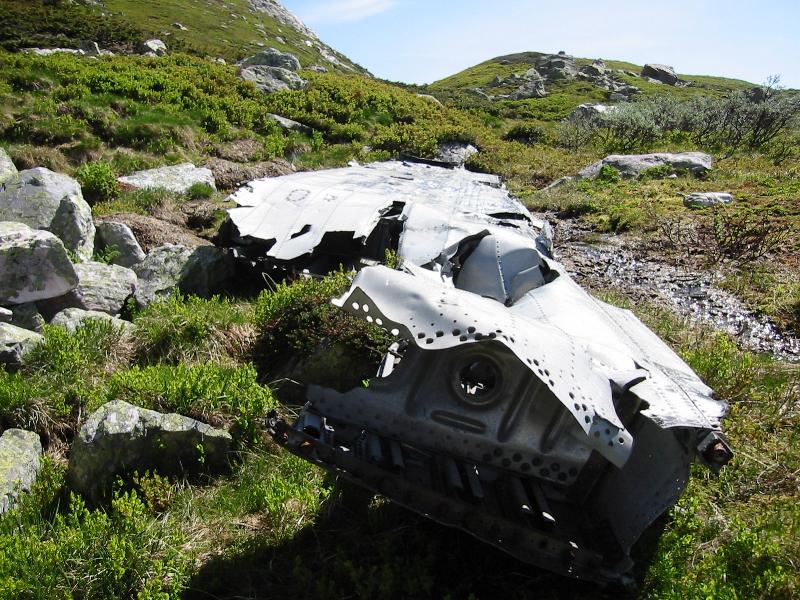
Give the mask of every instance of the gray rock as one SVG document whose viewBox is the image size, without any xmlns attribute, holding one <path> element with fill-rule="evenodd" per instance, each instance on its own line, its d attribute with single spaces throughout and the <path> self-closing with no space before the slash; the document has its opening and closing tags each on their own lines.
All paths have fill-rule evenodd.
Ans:
<svg viewBox="0 0 800 600">
<path fill-rule="evenodd" d="M 717 192 L 696 192 L 688 195 L 684 198 L 684 206 L 691 208 L 706 208 L 721 205 L 729 204 L 734 202 L 734 198 L 731 193 Z"/>
<path fill-rule="evenodd" d="M 119 177 L 118 180 L 125 185 L 138 189 L 165 189 L 172 192 L 181 193 L 186 193 L 193 184 L 202 183 L 216 189 L 213 174 L 209 169 L 196 167 L 193 163 L 183 163 L 176 165 L 168 166 L 137 172 L 127 176 Z"/>
<path fill-rule="evenodd" d="M 120 222 L 107 221 L 96 224 L 97 236 L 97 245 L 100 250 L 112 249 L 119 253 L 111 261 L 111 263 L 125 267 L 131 268 L 143 261 L 146 255 L 129 226 Z"/>
<path fill-rule="evenodd" d="M 0 322 L 6 323 L 11 321 L 13 317 L 13 312 L 9 309 L 0 306 Z"/>
<path fill-rule="evenodd" d="M 20 429 L 7 429 L 0 437 L 0 513 L 4 513 L 11 509 L 21 490 L 29 491 L 35 480 L 41 466 L 42 447 L 38 434 Z"/>
<path fill-rule="evenodd" d="M 11 324 L 31 331 L 41 332 L 42 327 L 45 323 L 45 320 L 41 314 L 35 302 L 27 302 L 29 303 L 18 304 L 13 306 L 12 311 L 13 315 L 10 321 Z"/>
<path fill-rule="evenodd" d="M 112 315 L 117 315 L 123 308 L 127 299 L 133 294 L 137 284 L 137 276 L 133 270 L 117 265 L 109 265 L 97 262 L 88 262 L 75 265 L 75 270 L 79 280 L 76 288 L 63 296 L 39 302 L 39 307 L 45 315 L 53 315 L 67 308 L 78 308 L 86 310 L 103 312 Z"/>
<path fill-rule="evenodd" d="M 232 278 L 235 266 L 233 257 L 214 246 L 201 246 L 193 250 L 179 245 L 167 244 L 153 249 L 142 263 L 134 268 L 139 280 L 134 296 L 139 306 L 147 306 L 160 297 L 167 296 L 177 287 L 185 293 L 208 297 L 219 290 Z"/>
<path fill-rule="evenodd" d="M 300 71 L 301 66 L 297 57 L 289 53 L 282 52 L 274 48 L 267 48 L 250 57 L 244 59 L 237 64 L 242 67 L 258 66 L 275 67 L 285 69 L 294 72 Z"/>
<path fill-rule="evenodd" d="M 589 118 L 601 117 L 605 114 L 617 110 L 617 107 L 600 104 L 585 103 L 576 107 L 569 118 L 573 120 Z"/>
<path fill-rule="evenodd" d="M 259 65 L 255 65 L 241 70 L 239 74 L 242 78 L 254 84 L 256 88 L 265 93 L 272 93 L 285 90 L 297 90 L 306 88 L 307 82 L 290 70 L 279 67 L 274 67 Z"/>
<path fill-rule="evenodd" d="M 0 222 L 0 301 L 2 305 L 20 304 L 60 296 L 75 288 L 78 283 L 78 277 L 62 243 L 55 235 L 46 231 L 33 230 L 25 224 L 10 222 Z"/>
<path fill-rule="evenodd" d="M 588 76 L 593 77 L 600 77 L 606 75 L 607 71 L 607 68 L 603 60 L 598 59 L 593 61 L 592 65 L 585 66 L 580 69 L 580 72 Z"/>
<path fill-rule="evenodd" d="M 93 41 L 85 41 L 80 44 L 80 49 L 88 56 L 99 56 L 104 53 L 100 48 L 97 42 Z"/>
<path fill-rule="evenodd" d="M 151 39 L 142 43 L 139 49 L 139 53 L 149 56 L 163 56 L 167 54 L 167 46 L 161 39 Z"/>
<path fill-rule="evenodd" d="M 62 53 L 67 54 L 84 55 L 85 54 L 83 50 L 70 48 L 48 48 L 44 49 L 40 48 L 27 48 L 22 51 L 29 53 L 39 56 L 50 56 L 54 54 Z"/>
<path fill-rule="evenodd" d="M 547 95 L 544 84 L 544 80 L 540 77 L 538 79 L 534 77 L 528 77 L 526 81 L 514 92 L 509 97 L 513 100 L 519 100 L 531 98 L 541 98 Z"/>
<path fill-rule="evenodd" d="M 463 166 L 470 157 L 478 153 L 478 149 L 473 145 L 460 142 L 445 142 L 440 145 L 436 160 L 452 164 L 458 166 Z"/>
<path fill-rule="evenodd" d="M 93 252 L 95 229 L 90 208 L 83 198 L 78 182 L 70 177 L 41 167 L 22 171 L 0 182 L 0 221 L 13 221 L 25 224 L 35 229 L 47 230 L 59 237 L 66 248 L 72 251 L 82 260 L 90 260 Z"/>
<path fill-rule="evenodd" d="M 12 176 L 17 174 L 18 172 L 14 164 L 4 149 L 0 147 L 0 182 Z"/>
<path fill-rule="evenodd" d="M 659 64 L 646 64 L 641 71 L 641 77 L 651 79 L 669 85 L 676 85 L 680 80 L 672 67 Z"/>
<path fill-rule="evenodd" d="M 537 59 L 535 63 L 536 70 L 547 80 L 552 81 L 568 79 L 572 79 L 576 77 L 578 70 L 574 57 L 564 53 L 560 53 L 555 55 L 545 55 Z"/>
<path fill-rule="evenodd" d="M 73 334 L 81 324 L 86 320 L 92 320 L 92 319 L 110 322 L 120 330 L 127 333 L 133 330 L 134 326 L 131 322 L 112 316 L 104 312 L 94 311 L 77 308 L 67 308 L 56 314 L 49 324 L 62 326 Z"/>
<path fill-rule="evenodd" d="M 180 474 L 192 471 L 223 471 L 228 465 L 228 454 L 233 439 L 227 432 L 178 414 L 165 414 L 131 405 L 123 401 L 115 400 L 102 406 L 88 417 L 74 440 L 70 453 L 67 480 L 70 486 L 94 501 L 99 501 L 106 497 L 115 478 L 121 474 L 153 469 L 164 475 Z"/>
<path fill-rule="evenodd" d="M 305 133 L 309 133 L 312 131 L 310 127 L 296 121 L 274 114 L 268 114 L 267 117 L 276 122 L 283 130 L 290 131 L 297 131 Z"/>
<path fill-rule="evenodd" d="M 21 364 L 25 354 L 34 346 L 43 339 L 40 334 L 6 323 L 0 323 L 0 365 L 5 365 L 13 368 L 17 367 Z"/>
<path fill-rule="evenodd" d="M 484 100 L 490 100 L 493 98 L 492 97 L 479 88 L 470 88 L 466 90 L 472 94 Z"/>
<path fill-rule="evenodd" d="M 552 182 L 547 186 L 540 191 L 544 192 L 548 192 L 558 188 L 569 182 L 574 180 L 575 178 L 571 176 L 564 176 L 557 179 Z"/>
<path fill-rule="evenodd" d="M 638 177 L 645 169 L 667 165 L 678 171 L 688 171 L 695 175 L 703 175 L 713 168 L 713 157 L 707 154 L 698 152 L 686 152 L 682 153 L 658 153 L 638 155 L 610 155 L 580 171 L 578 175 L 579 178 L 595 178 L 604 165 L 610 165 L 619 171 L 621 176 L 628 178 Z"/>
<path fill-rule="evenodd" d="M 175 28 L 182 31 L 188 31 L 188 28 L 181 23 L 179 22 L 175 22 L 171 25 Z"/>
</svg>

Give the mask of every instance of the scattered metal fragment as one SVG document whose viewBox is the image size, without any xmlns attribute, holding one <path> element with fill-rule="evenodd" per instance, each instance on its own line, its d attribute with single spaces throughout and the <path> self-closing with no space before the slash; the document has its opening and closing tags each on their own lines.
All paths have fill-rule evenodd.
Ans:
<svg viewBox="0 0 800 600">
<path fill-rule="evenodd" d="M 601 582 L 622 581 L 631 567 L 630 549 L 648 526 L 678 499 L 688 481 L 690 463 L 696 457 L 716 472 L 732 454 L 719 431 L 726 407 L 684 362 L 630 312 L 595 300 L 580 288 L 550 255 L 549 226 L 534 219 L 493 177 L 423 165 L 392 162 L 257 181 L 233 196 L 242 207 L 230 212 L 241 242 L 262 249 L 265 262 L 288 269 L 344 258 L 362 266 L 349 291 L 333 303 L 398 337 L 369 386 L 344 393 L 310 385 L 307 405 L 292 425 L 270 416 L 273 437 L 291 451 L 438 521 L 461 529 L 525 561 L 570 576 Z M 363 265 L 380 258 L 387 247 L 404 259 L 402 270 Z"/>
</svg>

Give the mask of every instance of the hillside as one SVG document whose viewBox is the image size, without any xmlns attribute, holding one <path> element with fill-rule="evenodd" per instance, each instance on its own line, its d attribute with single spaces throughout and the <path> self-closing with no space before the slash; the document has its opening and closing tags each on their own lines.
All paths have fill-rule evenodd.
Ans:
<svg viewBox="0 0 800 600">
<path fill-rule="evenodd" d="M 223 259 L 203 264 L 194 287 L 167 286 L 167 294 L 140 304 L 125 284 L 112 313 L 118 318 L 60 325 L 48 300 L 9 305 L 16 323 L 43 336 L 19 362 L 0 369 L 0 434 L 16 426 L 31 431 L 45 447 L 41 470 L 31 492 L 0 518 L 0 598 L 508 598 L 788 600 L 800 596 L 800 405 L 800 98 L 791 91 L 720 77 L 676 74 L 676 85 L 641 78 L 642 66 L 610 60 L 573 59 L 533 52 L 498 57 L 425 87 L 383 82 L 326 45 L 275 0 L 49 1 L 0 0 L 0 176 L 45 166 L 79 190 L 98 229 L 125 224 L 146 259 L 173 243 Z M 233 269 L 226 240 L 231 193 L 253 179 L 397 158 L 442 159 L 442 147 L 476 148 L 466 159 L 467 170 L 498 174 L 511 193 L 555 229 L 555 254 L 580 285 L 604 301 L 629 309 L 670 346 L 731 408 L 723 424 L 735 457 L 717 477 L 698 467 L 678 505 L 660 517 L 635 550 L 634 586 L 600 588 L 532 567 L 458 530 L 450 529 L 359 489 L 280 449 L 268 434 L 264 416 L 271 409 L 290 420 L 305 401 L 304 384 L 367 389 L 391 340 L 383 330 L 330 304 L 349 287 L 352 274 L 336 268 L 323 278 L 290 275 L 259 263 L 265 247 L 257 246 Z M 232 444 L 230 470 L 214 473 L 204 443 L 190 443 L 183 458 L 197 473 L 126 472 L 107 482 L 99 500 L 76 493 L 66 473 L 73 448 L 89 415 L 112 401 L 198 419 Z M 630 176 L 608 163 L 586 178 L 576 174 L 609 154 L 708 153 L 709 168 L 697 172 L 663 163 Z M 283 65 L 300 60 L 285 76 L 299 85 L 271 92 L 243 78 L 239 60 L 271 47 Z M 138 189 L 118 178 L 188 162 L 208 171 L 205 181 L 179 189 Z M 90 262 L 103 274 L 120 267 L 118 246 L 97 242 Z M 36 54 L 25 48 L 80 48 L 90 40 L 114 55 Z M 690 193 L 730 193 L 731 203 L 698 207 L 684 201 Z M 143 55 L 139 44 L 155 36 L 168 45 L 164 55 Z M 218 290 L 205 285 L 219 271 L 229 279 Z M 64 251 L 66 266 L 79 267 L 83 257 Z M 18 348 L 0 339 L 2 360 Z M 398 256 L 389 251 L 382 262 L 398 268 Z M 610 110 L 575 109 L 587 103 L 614 107 Z"/>
</svg>

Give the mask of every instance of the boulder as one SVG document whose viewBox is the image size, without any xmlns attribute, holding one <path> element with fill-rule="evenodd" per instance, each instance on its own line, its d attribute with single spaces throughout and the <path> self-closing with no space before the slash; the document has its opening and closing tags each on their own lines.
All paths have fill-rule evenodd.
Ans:
<svg viewBox="0 0 800 600">
<path fill-rule="evenodd" d="M 155 470 L 164 475 L 176 475 L 194 471 L 220 472 L 227 467 L 232 438 L 227 432 L 178 414 L 165 414 L 131 405 L 123 401 L 115 400 L 105 404 L 91 414 L 82 426 L 71 447 L 67 475 L 68 485 L 95 502 L 106 498 L 116 477 L 126 473 Z"/>
<path fill-rule="evenodd" d="M 40 167 L 23 171 L 11 176 L 0 182 L 0 221 L 13 221 L 25 224 L 35 229 L 48 230 L 60 238 L 66 248 L 75 253 L 80 260 L 90 260 L 94 247 L 95 229 L 90 208 L 83 198 L 79 183 L 71 177 Z"/>
<path fill-rule="evenodd" d="M 146 256 L 143 250 L 129 226 L 123 223 L 114 221 L 105 221 L 96 224 L 98 249 L 103 250 L 112 249 L 118 253 L 110 262 L 119 266 L 130 268 L 141 262 Z"/>
<path fill-rule="evenodd" d="M 297 90 L 306 88 L 307 82 L 300 77 L 294 72 L 284 68 L 259 65 L 244 68 L 240 72 L 240 76 L 244 79 L 254 84 L 256 88 L 265 93 L 271 93 L 286 90 Z"/>
<path fill-rule="evenodd" d="M 7 429 L 0 437 L 0 513 L 4 513 L 11 509 L 21 490 L 29 491 L 35 480 L 41 466 L 42 446 L 38 434 L 20 429 Z"/>
<path fill-rule="evenodd" d="M 685 152 L 681 153 L 657 153 L 638 155 L 610 155 L 578 172 L 578 178 L 591 178 L 596 177 L 604 165 L 610 165 L 619 171 L 621 176 L 628 178 L 635 178 L 647 169 L 666 165 L 678 171 L 687 171 L 695 175 L 703 175 L 713 168 L 713 157 L 707 154 L 698 152 Z"/>
<path fill-rule="evenodd" d="M 550 81 L 572 79 L 576 77 L 578 70 L 574 57 L 561 52 L 559 54 L 553 55 L 545 55 L 538 58 L 535 63 L 536 70 L 546 79 Z"/>
<path fill-rule="evenodd" d="M 599 77 L 603 76 L 607 74 L 607 68 L 604 61 L 598 59 L 593 61 L 591 65 L 584 66 L 580 70 L 581 73 L 590 77 Z"/>
<path fill-rule="evenodd" d="M 436 160 L 458 166 L 463 166 L 470 157 L 478 153 L 478 149 L 473 145 L 460 142 L 445 142 L 440 145 Z"/>
<path fill-rule="evenodd" d="M 514 92 L 508 97 L 513 100 L 519 100 L 531 98 L 540 98 L 545 97 L 547 93 L 544 86 L 544 82 L 542 78 L 531 78 L 526 81 Z"/>
<path fill-rule="evenodd" d="M 17 367 L 21 364 L 25 354 L 34 346 L 44 338 L 39 334 L 13 325 L 8 323 L 0 323 L 0 365 L 5 365 L 13 368 Z"/>
<path fill-rule="evenodd" d="M 733 194 L 721 192 L 695 192 L 684 197 L 684 205 L 689 208 L 705 208 L 733 203 L 734 201 Z"/>
<path fill-rule="evenodd" d="M 193 163 L 183 163 L 176 165 L 168 166 L 136 172 L 130 175 L 117 178 L 119 182 L 136 189 L 164 189 L 177 193 L 185 193 L 195 184 L 202 183 L 216 189 L 214 177 L 209 169 L 196 167 Z"/>
<path fill-rule="evenodd" d="M 617 106 L 612 106 L 601 104 L 584 103 L 576 107 L 571 114 L 569 118 L 572 120 L 601 117 L 605 114 L 617 110 Z"/>
<path fill-rule="evenodd" d="M 301 65 L 297 57 L 289 53 L 282 52 L 274 48 L 267 48 L 250 57 L 244 59 L 237 64 L 242 67 L 259 66 L 274 67 L 296 72 L 300 70 Z"/>
<path fill-rule="evenodd" d="M 235 266 L 233 257 L 214 246 L 202 246 L 192 250 L 181 245 L 167 244 L 152 250 L 143 262 L 134 268 L 139 280 L 134 296 L 139 306 L 147 306 L 160 297 L 169 295 L 177 287 L 183 292 L 207 298 L 222 288 L 232 278 Z"/>
<path fill-rule="evenodd" d="M 133 294 L 137 284 L 137 276 L 133 270 L 117 265 L 109 265 L 98 262 L 87 262 L 75 265 L 75 270 L 79 280 L 76 288 L 63 296 L 39 302 L 39 307 L 45 315 L 52 316 L 66 308 L 79 308 L 85 310 L 98 311 L 113 315 L 119 314 L 128 298 Z"/>
<path fill-rule="evenodd" d="M 161 39 L 151 39 L 142 43 L 139 49 L 139 53 L 148 56 L 163 56 L 167 54 L 167 46 Z"/>
<path fill-rule="evenodd" d="M 275 114 L 268 114 L 267 117 L 274 121 L 285 131 L 298 131 L 304 133 L 311 133 L 311 128 L 301 123 Z"/>
<path fill-rule="evenodd" d="M 4 149 L 0 147 L 0 182 L 1 182 L 10 177 L 17 174 L 17 170 L 13 162 Z"/>
<path fill-rule="evenodd" d="M 680 80 L 672 67 L 659 64 L 647 64 L 642 68 L 641 77 L 645 78 L 649 78 L 668 85 L 676 85 Z"/>
<path fill-rule="evenodd" d="M 5 323 L 11 322 L 13 316 L 13 312 L 9 309 L 0 306 L 0 322 Z"/>
<path fill-rule="evenodd" d="M 80 49 L 88 56 L 99 56 L 104 53 L 100 48 L 97 42 L 88 40 L 80 43 Z"/>
<path fill-rule="evenodd" d="M 77 308 L 66 308 L 55 315 L 49 324 L 54 325 L 58 325 L 63 327 L 72 333 L 86 320 L 99 320 L 106 321 L 111 323 L 124 332 L 130 332 L 135 327 L 131 322 L 109 315 L 108 313 Z"/>
<path fill-rule="evenodd" d="M 50 232 L 33 230 L 25 224 L 10 222 L 0 222 L 0 300 L 0 304 L 7 305 L 19 304 L 61 296 L 76 287 L 78 283 L 78 277 L 61 241 Z"/>
</svg>

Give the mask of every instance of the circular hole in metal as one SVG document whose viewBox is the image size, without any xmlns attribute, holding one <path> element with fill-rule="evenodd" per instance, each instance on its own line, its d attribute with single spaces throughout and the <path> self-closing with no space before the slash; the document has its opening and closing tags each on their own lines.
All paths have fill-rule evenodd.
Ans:
<svg viewBox="0 0 800 600">
<path fill-rule="evenodd" d="M 396 329 L 392 329 L 390 333 L 394 336 L 398 336 L 400 332 L 399 333 L 399 329 L 395 328 Z"/>
<path fill-rule="evenodd" d="M 456 380 L 458 390 L 462 398 L 472 404 L 483 404 L 491 402 L 499 389 L 501 381 L 500 372 L 494 362 L 478 357 L 468 361 L 458 370 Z"/>
</svg>

